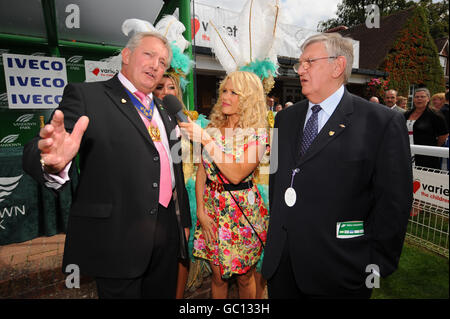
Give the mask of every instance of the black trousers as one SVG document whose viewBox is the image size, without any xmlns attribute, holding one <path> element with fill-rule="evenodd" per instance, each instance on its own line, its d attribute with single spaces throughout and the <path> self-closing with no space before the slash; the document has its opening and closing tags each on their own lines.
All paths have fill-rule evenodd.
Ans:
<svg viewBox="0 0 450 319">
<path fill-rule="evenodd" d="M 176 294 L 176 290 L 178 267 L 178 260 L 179 238 L 174 204 L 172 199 L 167 208 L 159 205 L 156 230 L 152 255 L 148 267 L 142 276 L 130 279 L 102 278 L 99 277 L 95 278 L 97 284 L 98 296 L 101 299 L 170 299 L 174 299 Z"/>
<path fill-rule="evenodd" d="M 288 247 L 289 247 L 287 239 L 285 244 L 278 268 L 273 276 L 267 281 L 268 293 L 268 298 L 271 299 L 369 299 L 373 290 L 365 288 L 361 290 L 350 293 L 323 295 L 313 295 L 307 294 L 301 290 L 298 287 L 295 279 L 290 256 Z"/>
</svg>

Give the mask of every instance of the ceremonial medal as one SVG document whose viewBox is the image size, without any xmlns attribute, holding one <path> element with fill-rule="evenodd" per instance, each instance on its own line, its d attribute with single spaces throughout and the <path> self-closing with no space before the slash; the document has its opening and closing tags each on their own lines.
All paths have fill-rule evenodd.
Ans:
<svg viewBox="0 0 450 319">
<path fill-rule="evenodd" d="M 151 125 L 148 127 L 148 131 L 152 140 L 155 142 L 157 142 L 161 141 L 160 136 L 160 132 L 158 127 L 155 127 Z"/>
<path fill-rule="evenodd" d="M 255 194 L 251 189 L 248 194 L 248 201 L 250 205 L 254 205 L 255 201 Z"/>
<path fill-rule="evenodd" d="M 290 207 L 294 206 L 296 202 L 296 191 L 291 187 L 290 187 L 286 189 L 284 198 L 287 206 Z"/>
</svg>

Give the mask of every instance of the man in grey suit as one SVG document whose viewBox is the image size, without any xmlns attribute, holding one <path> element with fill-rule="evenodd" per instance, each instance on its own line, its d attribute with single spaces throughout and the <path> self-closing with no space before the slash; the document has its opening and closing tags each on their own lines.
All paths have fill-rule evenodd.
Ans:
<svg viewBox="0 0 450 319">
<path fill-rule="evenodd" d="M 385 95 L 384 99 L 385 105 L 392 109 L 401 113 L 405 113 L 407 111 L 402 108 L 396 105 L 397 96 L 398 92 L 396 90 L 392 89 L 385 91 Z"/>
<path fill-rule="evenodd" d="M 278 133 L 278 170 L 270 176 L 269 187 L 270 219 L 262 271 L 264 278 L 268 279 L 268 298 L 369 298 L 377 275 L 384 277 L 395 271 L 400 257 L 412 202 L 412 173 L 408 135 L 404 118 L 399 112 L 394 112 L 349 93 L 344 86 L 351 74 L 353 57 L 352 41 L 335 33 L 313 35 L 304 42 L 299 62 L 293 67 L 299 75 L 303 94 L 308 98 L 276 114 L 275 129 Z"/>
</svg>

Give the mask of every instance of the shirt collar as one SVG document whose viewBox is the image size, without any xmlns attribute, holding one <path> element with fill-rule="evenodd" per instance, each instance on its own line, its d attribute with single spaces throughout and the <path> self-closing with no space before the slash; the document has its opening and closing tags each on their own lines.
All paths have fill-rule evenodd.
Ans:
<svg viewBox="0 0 450 319">
<path fill-rule="evenodd" d="M 326 112 L 329 116 L 331 116 L 341 100 L 344 94 L 344 85 L 341 85 L 335 92 L 326 99 L 319 104 L 321 106 L 322 110 Z M 309 109 L 311 109 L 316 104 L 309 102 Z"/>
<path fill-rule="evenodd" d="M 119 72 L 118 77 L 119 80 L 126 89 L 133 93 L 137 91 L 137 90 L 133 84 L 121 73 L 123 72 Z M 152 100 L 153 98 L 152 92 L 147 95 L 148 99 Z"/>
</svg>

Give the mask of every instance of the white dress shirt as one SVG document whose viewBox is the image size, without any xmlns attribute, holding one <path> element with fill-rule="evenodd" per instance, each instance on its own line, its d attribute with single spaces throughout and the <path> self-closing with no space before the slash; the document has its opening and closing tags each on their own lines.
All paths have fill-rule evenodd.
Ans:
<svg viewBox="0 0 450 319">
<path fill-rule="evenodd" d="M 309 105 L 305 120 L 304 127 L 305 127 L 308 120 L 312 114 L 312 107 L 315 105 L 320 105 L 321 109 L 318 113 L 318 134 L 323 127 L 331 116 L 340 102 L 344 94 L 344 85 L 340 85 L 342 86 L 326 99 L 320 103 L 315 104 L 309 101 Z"/>
</svg>

